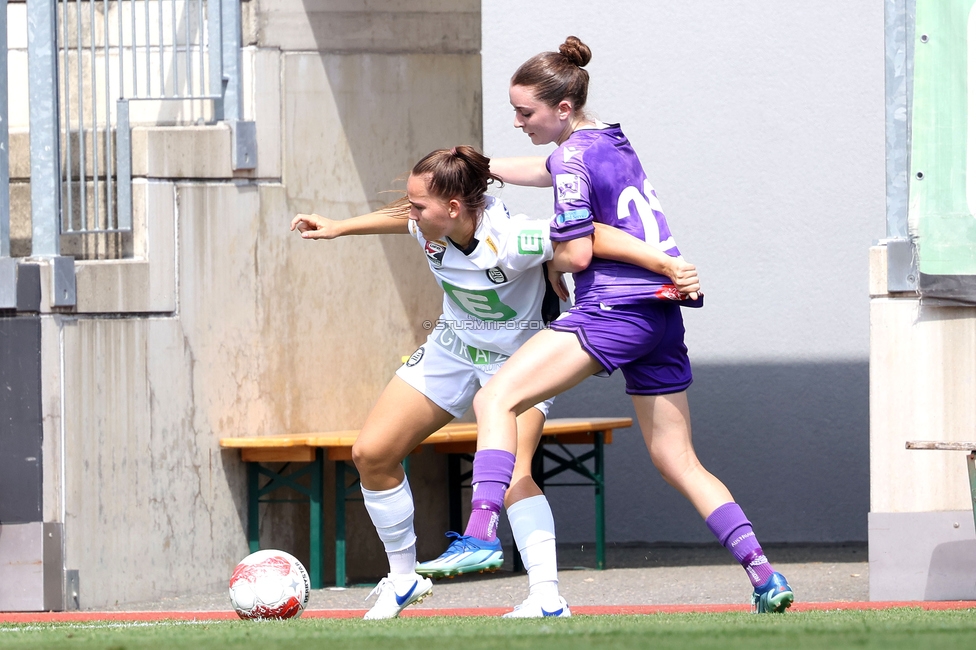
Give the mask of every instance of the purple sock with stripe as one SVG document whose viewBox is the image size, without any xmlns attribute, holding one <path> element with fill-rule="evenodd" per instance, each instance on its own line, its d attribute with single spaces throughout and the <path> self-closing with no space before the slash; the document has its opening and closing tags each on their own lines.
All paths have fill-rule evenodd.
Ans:
<svg viewBox="0 0 976 650">
<path fill-rule="evenodd" d="M 774 571 L 763 552 L 750 523 L 739 506 L 733 502 L 729 502 L 716 509 L 706 520 L 708 527 L 718 540 L 735 558 L 746 571 L 754 587 L 764 584 L 772 575 Z"/>
<path fill-rule="evenodd" d="M 464 534 L 488 541 L 495 541 L 500 512 L 503 506 L 505 493 L 510 485 L 515 463 L 515 456 L 507 451 L 492 449 L 476 451 L 472 468 L 472 503 L 471 514 Z"/>
</svg>

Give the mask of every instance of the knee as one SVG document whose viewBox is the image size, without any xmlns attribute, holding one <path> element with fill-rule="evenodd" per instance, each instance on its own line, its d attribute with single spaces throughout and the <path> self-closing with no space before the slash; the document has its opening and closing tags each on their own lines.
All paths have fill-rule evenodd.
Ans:
<svg viewBox="0 0 976 650">
<path fill-rule="evenodd" d="M 670 450 L 652 450 L 650 455 L 653 464 L 667 483 L 676 487 L 687 477 L 693 474 L 701 465 L 694 453 L 674 453 Z"/>
<path fill-rule="evenodd" d="M 385 465 L 390 463 L 387 456 L 378 446 L 357 440 L 353 445 L 352 450 L 352 460 L 361 476 L 370 476 L 381 472 Z"/>
<path fill-rule="evenodd" d="M 503 395 L 489 386 L 478 391 L 475 396 L 473 402 L 472 407 L 478 420 L 500 411 L 508 411 L 510 408 Z"/>
<path fill-rule="evenodd" d="M 483 388 L 476 393 L 472 404 L 472 408 L 475 414 L 477 420 L 481 420 L 486 413 L 490 412 L 492 400 L 485 389 Z"/>
</svg>

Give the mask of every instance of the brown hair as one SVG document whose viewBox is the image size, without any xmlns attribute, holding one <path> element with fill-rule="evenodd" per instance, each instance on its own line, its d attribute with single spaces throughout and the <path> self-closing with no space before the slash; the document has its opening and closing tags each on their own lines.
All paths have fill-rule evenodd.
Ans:
<svg viewBox="0 0 976 650">
<path fill-rule="evenodd" d="M 490 159 L 471 146 L 462 145 L 449 149 L 439 149 L 428 154 L 413 166 L 411 174 L 417 176 L 427 176 L 427 186 L 431 194 L 443 200 L 456 199 L 477 218 L 485 208 L 486 201 L 485 194 L 489 184 L 495 181 L 501 182 L 501 178 L 490 172 Z"/>
<path fill-rule="evenodd" d="M 510 84 L 522 86 L 532 89 L 534 96 L 549 107 L 554 107 L 567 98 L 571 101 L 576 112 L 581 111 L 586 102 L 588 90 L 589 74 L 583 68 L 591 60 L 591 49 L 575 36 L 568 36 L 557 52 L 545 52 L 535 55 L 520 66 L 512 77 Z"/>
</svg>

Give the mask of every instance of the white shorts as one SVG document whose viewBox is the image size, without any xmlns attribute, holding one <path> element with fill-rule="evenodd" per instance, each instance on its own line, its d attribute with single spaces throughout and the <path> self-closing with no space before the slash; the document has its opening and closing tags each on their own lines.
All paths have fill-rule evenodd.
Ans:
<svg viewBox="0 0 976 650">
<path fill-rule="evenodd" d="M 509 356 L 501 353 L 477 349 L 467 345 L 460 340 L 452 329 L 439 322 L 424 344 L 414 352 L 404 364 L 397 370 L 396 375 L 456 418 L 461 417 L 470 408 L 477 390 L 486 383 Z M 549 399 L 534 406 L 546 416 L 553 401 Z"/>
</svg>

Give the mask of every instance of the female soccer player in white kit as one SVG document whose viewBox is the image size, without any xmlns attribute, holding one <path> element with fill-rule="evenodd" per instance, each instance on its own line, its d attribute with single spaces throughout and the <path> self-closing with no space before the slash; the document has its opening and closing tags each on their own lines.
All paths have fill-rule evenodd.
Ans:
<svg viewBox="0 0 976 650">
<path fill-rule="evenodd" d="M 297 215 L 290 226 L 307 239 L 331 239 L 346 235 L 410 233 L 424 249 L 430 269 L 444 291 L 443 312 L 427 341 L 400 367 L 371 410 L 353 448 L 353 458 L 360 475 L 365 505 L 389 558 L 390 572 L 374 589 L 377 600 L 365 619 L 395 618 L 407 606 L 421 601 L 433 591 L 430 579 L 417 573 L 412 492 L 400 462 L 428 436 L 468 409 L 478 389 L 524 341 L 541 328 L 541 307 L 545 288 L 541 265 L 552 257 L 548 222 L 510 215 L 502 202 L 484 193 L 493 179 L 487 158 L 468 146 L 433 151 L 416 164 L 408 177 L 406 201 L 357 218 L 336 221 L 317 215 Z M 555 546 L 551 512 L 537 485 L 532 495 L 530 463 L 540 436 L 549 403 L 541 402 L 518 417 L 518 463 L 512 466 L 514 482 L 523 486 L 523 493 L 538 497 L 527 517 L 510 516 L 517 544 L 538 546 L 530 572 L 530 587 L 543 584 L 570 614 L 557 589 Z M 666 262 L 659 252 L 627 234 L 606 231 L 617 257 L 657 267 Z M 481 568 L 497 568 L 501 563 L 500 544 L 475 550 Z M 481 527 L 494 533 L 498 514 L 498 510 L 482 514 Z M 687 265 L 680 270 L 684 286 L 697 287 L 697 278 Z M 596 236 L 595 251 L 602 252 L 602 230 Z"/>
</svg>

